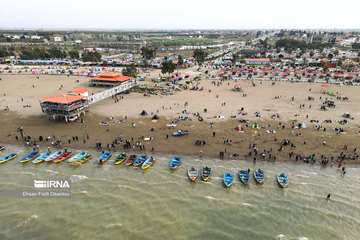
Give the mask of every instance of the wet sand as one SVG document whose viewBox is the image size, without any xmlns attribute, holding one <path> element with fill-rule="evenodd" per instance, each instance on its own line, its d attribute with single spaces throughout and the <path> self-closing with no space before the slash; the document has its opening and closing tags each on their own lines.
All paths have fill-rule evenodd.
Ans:
<svg viewBox="0 0 360 240">
<path fill-rule="evenodd" d="M 176 130 L 165 127 L 168 122 L 164 117 L 155 122 L 148 117 L 144 118 L 131 119 L 121 122 L 116 119 L 108 121 L 109 125 L 105 126 L 100 125 L 100 121 L 107 120 L 104 117 L 90 113 L 83 124 L 79 123 L 68 124 L 60 122 L 51 122 L 44 116 L 22 117 L 15 113 L 2 114 L 0 121 L 0 126 L 7 126 L 0 129 L 0 142 L 23 145 L 20 135 L 16 130 L 21 125 L 24 130 L 24 135 L 37 139 L 41 136 L 45 137 L 54 136 L 62 142 L 61 147 L 70 147 L 78 149 L 94 149 L 97 142 L 101 142 L 104 148 L 116 138 L 121 137 L 130 141 L 133 137 L 133 144 L 138 140 L 144 144 L 145 150 L 131 149 L 129 151 L 142 152 L 151 152 L 168 154 L 191 155 L 199 157 L 204 156 L 215 158 L 219 158 L 219 152 L 225 152 L 224 159 L 252 159 L 247 155 L 249 151 L 249 144 L 256 143 L 259 151 L 272 149 L 277 161 L 289 161 L 289 151 L 294 151 L 294 153 L 308 155 L 314 153 L 319 157 L 322 153 L 327 156 L 340 154 L 340 152 L 351 153 L 354 148 L 358 148 L 359 138 L 358 133 L 351 129 L 345 134 L 337 135 L 332 131 L 326 132 L 316 131 L 312 128 L 297 130 L 287 128 L 281 129 L 278 122 L 273 121 L 259 122 L 261 129 L 245 128 L 243 134 L 234 130 L 239 124 L 236 120 L 232 120 L 216 123 L 210 128 L 208 123 L 195 121 L 180 122 L 176 129 L 190 130 L 189 136 L 177 137 L 170 136 Z M 282 151 L 278 151 L 281 139 L 289 139 L 296 146 L 295 150 L 289 146 L 284 147 Z M 196 140 L 206 141 L 206 145 L 198 146 L 194 144 Z M 114 151 L 123 151 L 123 144 L 115 145 Z M 50 142 L 37 142 L 42 146 L 50 146 Z M 152 141 L 143 141 L 143 137 L 153 137 Z M 275 134 L 267 133 L 267 129 L 277 130 Z M 224 144 L 225 139 L 231 139 L 232 144 Z M 79 140 L 73 141 L 72 136 L 77 136 Z M 343 146 L 348 144 L 348 150 L 344 151 Z M 349 161 L 349 163 L 359 163 L 357 161 Z M 326 141 L 326 145 L 322 145 L 322 141 Z M 16 134 L 20 140 L 15 139 Z M 214 138 L 212 132 L 216 133 Z M 300 136 L 295 135 L 301 132 Z M 132 127 L 133 122 L 136 126 Z"/>
</svg>

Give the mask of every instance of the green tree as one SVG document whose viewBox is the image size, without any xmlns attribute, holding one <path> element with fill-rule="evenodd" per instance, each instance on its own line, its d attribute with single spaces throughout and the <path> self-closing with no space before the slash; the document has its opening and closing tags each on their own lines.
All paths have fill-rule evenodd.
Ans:
<svg viewBox="0 0 360 240">
<path fill-rule="evenodd" d="M 207 52 L 201 49 L 196 49 L 195 51 L 194 49 L 193 56 L 195 59 L 197 63 L 201 65 L 205 60 L 208 54 Z"/>
<path fill-rule="evenodd" d="M 133 77 L 135 77 L 133 78 L 137 77 L 138 73 L 138 70 L 134 64 L 130 64 L 132 65 L 128 66 L 122 70 L 122 74 L 126 76 Z"/>
<path fill-rule="evenodd" d="M 183 65 L 184 64 L 184 60 L 182 56 L 183 55 L 178 55 L 178 65 Z"/>
<path fill-rule="evenodd" d="M 141 50 L 141 54 L 144 60 L 150 60 L 154 58 L 155 58 L 156 54 L 156 50 L 153 48 L 146 47 L 142 47 Z"/>
<path fill-rule="evenodd" d="M 275 44 L 276 48 L 285 48 L 287 50 L 291 50 L 298 49 L 298 48 L 302 49 L 306 48 L 307 45 L 305 41 L 293 39 L 284 38 L 284 39 L 277 40 Z"/>
<path fill-rule="evenodd" d="M 52 47 L 48 49 L 47 52 L 51 59 L 52 58 L 66 58 L 67 55 L 66 52 L 59 48 L 53 47 Z"/>
<path fill-rule="evenodd" d="M 10 55 L 10 53 L 7 48 L 0 48 L 0 57 L 6 57 Z"/>
<path fill-rule="evenodd" d="M 68 52 L 68 56 L 72 59 L 79 59 L 80 57 L 79 51 L 74 49 L 72 50 L 71 50 Z"/>
<path fill-rule="evenodd" d="M 237 53 L 233 53 L 232 56 L 232 63 L 234 66 L 239 59 L 239 54 Z"/>
<path fill-rule="evenodd" d="M 92 51 L 87 51 L 83 52 L 82 56 L 82 60 L 85 62 L 100 62 L 101 60 L 101 54 L 99 52 L 95 51 L 94 52 Z"/>
<path fill-rule="evenodd" d="M 164 61 L 162 64 L 162 67 L 161 72 L 164 74 L 168 73 L 169 74 L 173 73 L 176 67 L 176 65 L 171 61 L 166 61 L 168 60 Z"/>
<path fill-rule="evenodd" d="M 352 48 L 355 49 L 360 49 L 360 43 L 354 43 L 353 45 L 352 43 Z"/>
</svg>

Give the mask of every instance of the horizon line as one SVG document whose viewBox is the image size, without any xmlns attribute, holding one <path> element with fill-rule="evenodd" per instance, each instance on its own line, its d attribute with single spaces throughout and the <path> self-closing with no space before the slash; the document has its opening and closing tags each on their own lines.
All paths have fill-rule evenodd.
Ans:
<svg viewBox="0 0 360 240">
<path fill-rule="evenodd" d="M 117 32 L 115 31 L 124 32 L 173 32 L 196 31 L 213 31 L 211 32 L 218 31 L 282 31 L 280 30 L 287 31 L 324 31 L 328 32 L 335 31 L 342 32 L 349 31 L 353 31 L 357 32 L 360 31 L 360 28 L 294 28 L 290 27 L 284 28 L 180 28 L 173 28 L 175 29 L 167 28 L 89 28 L 84 27 L 80 28 L 73 27 L 65 28 L 40 28 L 32 27 L 28 28 L 24 27 L 2 28 L 0 26 L 0 31 L 38 31 L 42 32 L 51 31 L 57 31 L 61 32 L 72 31 L 79 32 L 83 31 L 102 32 Z"/>
</svg>

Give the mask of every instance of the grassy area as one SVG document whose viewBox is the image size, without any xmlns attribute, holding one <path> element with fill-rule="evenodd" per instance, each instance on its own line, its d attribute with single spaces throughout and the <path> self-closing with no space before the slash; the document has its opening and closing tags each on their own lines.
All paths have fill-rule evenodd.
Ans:
<svg viewBox="0 0 360 240">
<path fill-rule="evenodd" d="M 151 38 L 147 40 L 151 45 L 159 47 L 163 46 L 166 47 L 174 46 L 193 45 L 197 46 L 204 45 L 209 45 L 218 43 L 217 41 L 213 39 L 203 38 L 199 38 L 181 37 L 174 37 L 170 39 L 168 38 Z"/>
</svg>

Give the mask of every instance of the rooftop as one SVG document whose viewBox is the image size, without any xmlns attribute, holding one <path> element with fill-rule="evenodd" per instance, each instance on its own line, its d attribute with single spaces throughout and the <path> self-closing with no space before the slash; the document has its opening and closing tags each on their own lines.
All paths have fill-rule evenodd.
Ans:
<svg viewBox="0 0 360 240">
<path fill-rule="evenodd" d="M 74 89 L 70 92 L 75 93 L 79 95 L 83 94 L 89 91 L 87 89 L 82 87 L 79 87 Z"/>
<path fill-rule="evenodd" d="M 93 80 L 100 81 L 109 81 L 118 82 L 122 82 L 130 80 L 130 77 L 121 75 L 120 74 L 108 72 L 109 73 L 103 73 L 99 75 L 94 78 L 93 79 Z"/>
<path fill-rule="evenodd" d="M 54 103 L 63 104 L 70 104 L 84 99 L 84 97 L 77 95 L 64 95 L 62 96 L 46 97 L 41 101 L 44 102 Z"/>
</svg>

